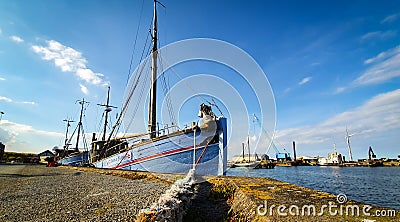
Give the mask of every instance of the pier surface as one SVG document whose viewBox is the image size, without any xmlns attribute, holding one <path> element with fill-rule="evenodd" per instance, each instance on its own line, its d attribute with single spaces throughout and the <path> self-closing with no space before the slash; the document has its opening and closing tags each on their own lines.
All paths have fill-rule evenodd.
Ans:
<svg viewBox="0 0 400 222">
<path fill-rule="evenodd" d="M 153 203 L 169 188 L 173 181 L 183 177 L 179 175 L 86 168 L 66 167 L 49 168 L 39 165 L 0 165 L 0 221 L 134 221 L 140 210 L 147 208 Z M 366 204 L 350 201 L 339 203 L 336 195 L 330 194 L 267 178 L 227 177 L 211 177 L 205 182 L 195 185 L 197 194 L 182 221 L 369 221 L 400 221 L 400 211 L 373 206 L 366 211 L 371 215 L 365 215 L 362 210 Z M 385 212 L 386 216 L 377 217 L 376 212 Z M 356 205 L 359 209 L 359 215 L 351 213 L 356 209 Z M 315 215 L 313 215 L 313 207 L 315 207 Z"/>
<path fill-rule="evenodd" d="M 158 199 L 159 195 L 169 188 L 169 184 L 153 181 L 137 179 L 135 180 L 96 173 L 57 167 L 58 168 L 50 168 L 40 165 L 0 165 L 0 221 L 133 221 L 140 210 L 146 207 Z"/>
</svg>

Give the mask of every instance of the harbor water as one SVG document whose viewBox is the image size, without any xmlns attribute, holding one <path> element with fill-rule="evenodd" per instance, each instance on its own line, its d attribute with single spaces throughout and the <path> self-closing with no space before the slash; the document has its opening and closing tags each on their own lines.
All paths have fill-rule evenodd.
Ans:
<svg viewBox="0 0 400 222">
<path fill-rule="evenodd" d="M 319 190 L 337 195 L 340 194 L 345 194 L 348 199 L 363 203 L 396 209 L 400 210 L 400 167 L 327 167 L 305 166 L 299 167 L 275 167 L 275 169 L 258 169 L 236 168 L 230 168 L 227 172 L 228 176 L 264 177 L 267 177 L 313 189 Z"/>
</svg>

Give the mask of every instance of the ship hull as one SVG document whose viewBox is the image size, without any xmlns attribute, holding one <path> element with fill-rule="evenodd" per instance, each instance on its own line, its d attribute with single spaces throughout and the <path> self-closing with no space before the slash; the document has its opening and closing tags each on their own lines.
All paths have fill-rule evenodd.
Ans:
<svg viewBox="0 0 400 222">
<path fill-rule="evenodd" d="M 196 166 L 196 173 L 200 175 L 224 175 L 226 170 L 227 161 L 226 142 L 227 144 L 226 131 L 226 118 L 220 118 L 217 122 L 218 128 L 217 132 L 211 135 L 199 132 L 196 133 L 196 152 L 194 149 L 195 133 L 193 132 L 172 135 L 152 141 L 148 141 L 133 146 L 125 151 L 119 153 L 102 159 L 96 162 L 92 163 L 96 168 L 102 168 L 117 169 L 169 173 L 186 174 L 189 170 L 193 168 L 193 163 L 198 162 Z M 205 142 L 211 137 L 217 138 L 211 143 Z"/>
<path fill-rule="evenodd" d="M 89 154 L 87 151 L 77 154 L 73 154 L 63 158 L 57 161 L 57 162 L 59 165 L 73 166 L 81 166 L 85 164 L 86 163 L 88 163 L 89 159 Z"/>
<path fill-rule="evenodd" d="M 258 166 L 261 162 L 262 161 L 253 161 L 255 162 L 245 163 L 234 163 L 232 166 L 232 168 L 238 167 L 247 168 L 254 168 Z"/>
</svg>

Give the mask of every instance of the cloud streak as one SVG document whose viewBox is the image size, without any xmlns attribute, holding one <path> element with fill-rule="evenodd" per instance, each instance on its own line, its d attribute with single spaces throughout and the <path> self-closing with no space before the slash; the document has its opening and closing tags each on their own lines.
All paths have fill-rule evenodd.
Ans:
<svg viewBox="0 0 400 222">
<path fill-rule="evenodd" d="M 381 24 L 394 22 L 395 21 L 400 18 L 400 13 L 396 13 L 398 14 L 393 14 L 386 17 L 381 21 Z"/>
<path fill-rule="evenodd" d="M 361 38 L 361 40 L 380 39 L 385 39 L 393 37 L 397 35 L 397 31 L 389 30 L 387 31 L 379 31 L 371 32 L 364 34 Z"/>
<path fill-rule="evenodd" d="M 80 88 L 83 94 L 84 93 L 86 95 L 90 94 L 89 93 L 89 92 L 86 86 L 85 86 L 81 84 L 80 83 Z"/>
<path fill-rule="evenodd" d="M 396 77 L 400 76 L 400 44 L 399 46 L 381 53 L 374 57 L 364 61 L 364 64 L 371 65 L 364 73 L 355 80 L 351 83 L 355 86 L 359 86 L 372 84 L 376 84 L 384 82 Z"/>
<path fill-rule="evenodd" d="M 308 83 L 312 78 L 313 77 L 306 77 L 304 78 L 297 84 L 302 85 Z"/>
<path fill-rule="evenodd" d="M 0 101 L 8 102 L 9 103 L 13 102 L 13 100 L 9 98 L 2 96 L 0 96 Z"/>
<path fill-rule="evenodd" d="M 349 88 L 359 87 L 368 85 L 384 83 L 392 79 L 400 76 L 400 44 L 396 47 L 380 53 L 377 55 L 364 61 L 365 65 L 370 66 L 347 86 L 341 86 L 336 88 L 333 94 L 337 94 L 341 93 L 345 91 Z"/>
<path fill-rule="evenodd" d="M 21 38 L 17 36 L 10 36 L 10 39 L 15 42 L 17 43 L 21 43 L 25 41 Z"/>
<path fill-rule="evenodd" d="M 60 71 L 74 73 L 78 78 L 90 84 L 97 85 L 105 85 L 106 83 L 102 78 L 104 75 L 100 73 L 96 73 L 92 70 L 87 67 L 87 61 L 82 55 L 82 53 L 70 47 L 64 45 L 54 40 L 48 40 L 46 46 L 33 45 L 32 48 L 33 51 L 41 56 L 43 60 L 49 61 L 53 61 L 56 66 L 62 70 Z"/>
<path fill-rule="evenodd" d="M 9 103 L 16 103 L 25 104 L 32 105 L 36 105 L 38 104 L 32 101 L 25 101 L 19 102 L 15 101 L 10 98 L 2 96 L 0 96 L 0 101 L 3 101 Z"/>
</svg>

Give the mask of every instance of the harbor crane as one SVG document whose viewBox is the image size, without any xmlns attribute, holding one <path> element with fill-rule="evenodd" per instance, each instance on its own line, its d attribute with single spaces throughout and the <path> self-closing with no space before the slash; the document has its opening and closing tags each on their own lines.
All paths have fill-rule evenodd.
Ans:
<svg viewBox="0 0 400 222">
<path fill-rule="evenodd" d="M 280 152 L 276 146 L 272 140 L 270 147 L 269 145 L 266 155 L 268 153 L 271 147 L 273 147 L 274 150 L 276 155 L 276 159 L 284 162 L 289 161 L 291 161 L 290 153 L 282 146 L 285 152 L 285 153 Z M 264 132 L 266 136 L 272 139 L 269 135 L 269 134 L 266 129 L 263 128 L 261 123 L 258 117 L 254 114 L 253 115 L 253 122 L 257 122 L 257 123 L 262 131 Z"/>
<path fill-rule="evenodd" d="M 375 159 L 376 157 L 375 153 L 373 151 L 371 146 L 369 146 L 369 152 L 368 150 L 369 160 Z"/>
</svg>

